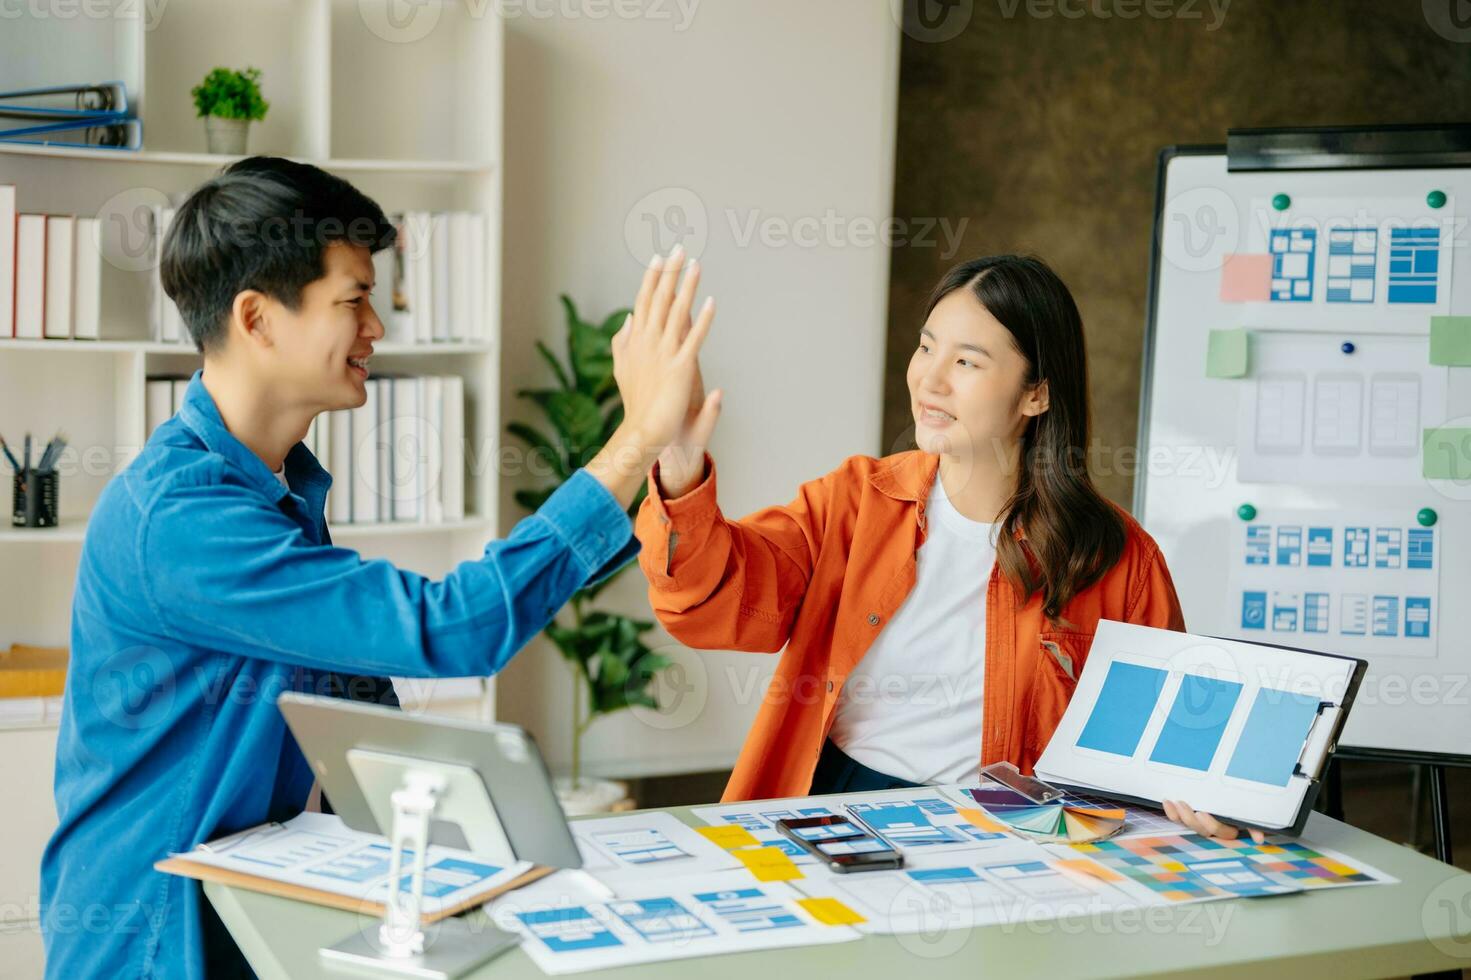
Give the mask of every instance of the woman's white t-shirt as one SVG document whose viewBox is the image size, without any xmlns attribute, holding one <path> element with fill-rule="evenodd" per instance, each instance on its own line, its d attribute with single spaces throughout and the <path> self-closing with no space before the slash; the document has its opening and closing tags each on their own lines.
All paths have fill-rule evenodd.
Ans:
<svg viewBox="0 0 1471 980">
<path fill-rule="evenodd" d="M 937 477 L 928 502 L 929 523 L 926 539 L 917 552 L 916 586 L 848 678 L 839 699 L 829 738 L 848 756 L 872 769 L 916 783 L 956 783 L 977 775 L 982 743 L 982 704 L 986 622 L 985 596 L 996 555 L 994 536 L 997 525 L 971 521 L 955 510 Z"/>
</svg>

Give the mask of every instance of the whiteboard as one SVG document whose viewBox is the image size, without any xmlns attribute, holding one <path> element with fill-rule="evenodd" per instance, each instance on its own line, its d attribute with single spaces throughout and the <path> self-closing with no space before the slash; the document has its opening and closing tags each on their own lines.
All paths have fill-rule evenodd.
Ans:
<svg viewBox="0 0 1471 980">
<path fill-rule="evenodd" d="M 1317 170 L 1229 172 L 1224 147 L 1170 148 L 1161 155 L 1136 476 L 1135 514 L 1160 545 L 1176 584 L 1189 631 L 1360 656 L 1370 665 L 1341 741 L 1352 747 L 1471 756 L 1471 481 L 1427 480 L 1419 470 L 1415 420 L 1471 427 L 1471 367 L 1431 368 L 1428 363 L 1430 316 L 1471 314 L 1471 257 L 1465 225 L 1471 210 L 1471 169 Z M 1211 330 L 1247 330 L 1248 369 L 1244 377 L 1207 377 Z M 1399 562 L 1362 579 L 1346 567 L 1366 528 L 1372 561 Z M 1406 262 L 1415 238 L 1395 228 L 1434 227 L 1424 247 L 1439 246 L 1439 262 Z M 1293 536 L 1293 528 L 1318 528 L 1331 568 L 1307 568 L 1310 543 Z M 1431 534 L 1410 534 L 1427 506 L 1439 515 Z M 1301 248 L 1313 258 L 1271 258 L 1275 231 L 1282 249 Z M 1434 544 L 1434 576 L 1412 555 Z M 1387 584 L 1360 590 L 1360 581 L 1407 583 L 1396 598 Z M 1434 189 L 1446 195 L 1443 207 L 1430 210 L 1426 200 Z M 1421 265 L 1433 272 L 1435 298 L 1425 291 Z M 1378 266 L 1373 275 L 1352 274 L 1355 262 Z M 1292 231 L 1313 228 L 1311 250 Z M 1237 516 L 1242 503 L 1256 508 L 1253 520 Z M 1358 243 L 1342 231 L 1365 230 Z"/>
</svg>

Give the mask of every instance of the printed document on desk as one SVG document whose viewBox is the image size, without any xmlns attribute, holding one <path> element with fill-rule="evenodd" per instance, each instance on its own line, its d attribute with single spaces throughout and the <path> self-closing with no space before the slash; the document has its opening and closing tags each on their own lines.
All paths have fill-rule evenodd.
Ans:
<svg viewBox="0 0 1471 980">
<path fill-rule="evenodd" d="M 359 902 L 382 903 L 388 895 L 391 848 L 385 838 L 348 829 L 336 815 L 304 813 L 283 824 L 268 824 L 211 842 L 161 864 L 161 870 L 201 877 L 182 866 L 193 865 L 214 868 L 272 883 Z M 423 899 L 423 914 L 430 921 L 457 909 L 479 904 L 534 869 L 528 861 L 502 868 L 467 852 L 435 845 L 428 848 Z M 412 852 L 406 852 L 402 882 L 408 883 Z"/>
</svg>

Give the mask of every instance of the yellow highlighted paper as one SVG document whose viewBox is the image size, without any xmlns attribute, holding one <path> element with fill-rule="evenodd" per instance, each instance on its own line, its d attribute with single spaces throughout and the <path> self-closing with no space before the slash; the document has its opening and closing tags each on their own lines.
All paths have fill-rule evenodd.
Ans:
<svg viewBox="0 0 1471 980">
<path fill-rule="evenodd" d="M 805 877 L 800 870 L 780 848 L 771 846 L 736 850 L 730 852 L 740 860 L 758 881 L 783 881 Z"/>
<path fill-rule="evenodd" d="M 758 846 L 760 842 L 756 837 L 743 827 L 731 825 L 729 826 L 712 826 L 695 828 L 697 832 L 717 846 L 726 850 L 737 848 Z"/>
<path fill-rule="evenodd" d="M 833 926 L 858 924 L 867 921 L 864 917 L 835 898 L 807 898 L 798 900 L 798 904 L 820 923 Z"/>
</svg>

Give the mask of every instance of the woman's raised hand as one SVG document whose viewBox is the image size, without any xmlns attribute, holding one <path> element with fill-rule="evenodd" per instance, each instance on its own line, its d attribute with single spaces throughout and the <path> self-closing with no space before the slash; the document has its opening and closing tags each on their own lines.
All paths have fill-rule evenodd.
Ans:
<svg viewBox="0 0 1471 980">
<path fill-rule="evenodd" d="M 612 341 L 614 373 L 624 407 L 624 421 L 595 459 L 587 467 L 589 473 L 606 485 L 625 505 L 631 501 L 649 465 L 677 439 L 683 438 L 691 417 L 704 432 L 707 440 L 718 410 L 718 393 L 700 402 L 712 417 L 703 423 L 704 411 L 699 406 L 691 413 L 691 392 L 703 392 L 697 356 L 712 326 L 715 314 L 713 299 L 708 299 L 691 318 L 700 271 L 693 261 L 680 281 L 685 264 L 683 250 L 677 247 L 667 258 L 656 257 L 646 270 L 634 310 Z"/>
<path fill-rule="evenodd" d="M 700 483 L 704 475 L 704 455 L 720 413 L 722 392 L 717 390 L 706 395 L 697 357 L 688 366 L 680 365 L 689 374 L 678 427 L 659 456 L 659 484 L 666 498 L 678 498 Z M 684 263 L 683 251 L 677 247 L 663 264 L 662 271 L 658 271 L 658 258 L 647 272 L 635 305 L 634 322 L 642 316 L 655 321 L 663 319 L 671 336 L 683 338 L 697 336 L 701 344 L 715 313 L 713 300 L 706 300 L 693 323 L 690 316 L 701 270 L 697 261 L 690 261 L 676 296 L 673 286 Z"/>
</svg>

